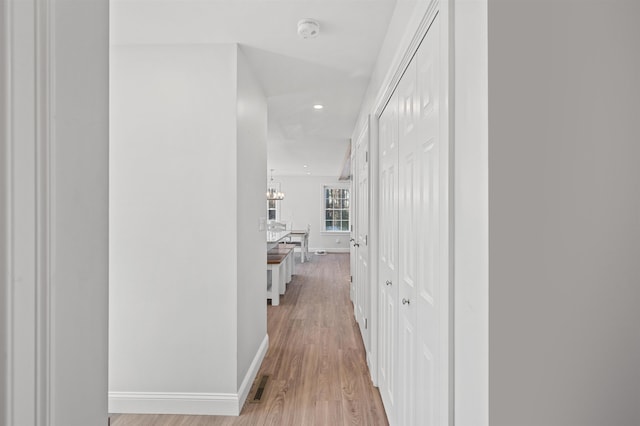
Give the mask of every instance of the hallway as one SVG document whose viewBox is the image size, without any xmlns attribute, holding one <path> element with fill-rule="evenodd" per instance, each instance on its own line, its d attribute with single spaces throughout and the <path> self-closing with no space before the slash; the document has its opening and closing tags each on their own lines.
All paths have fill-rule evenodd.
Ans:
<svg viewBox="0 0 640 426">
<path fill-rule="evenodd" d="M 226 425 L 384 425 L 388 424 L 378 391 L 371 383 L 366 363 L 362 341 L 353 316 L 353 307 L 349 298 L 349 254 L 328 254 L 324 256 L 313 256 L 310 262 L 296 265 L 296 274 L 287 288 L 286 294 L 280 301 L 280 306 L 268 306 L 268 332 L 270 340 L 269 349 L 240 417 L 157 415 L 112 415 L 111 426 L 203 426 Z M 259 382 L 264 374 L 269 377 L 260 402 L 253 402 Z"/>
</svg>

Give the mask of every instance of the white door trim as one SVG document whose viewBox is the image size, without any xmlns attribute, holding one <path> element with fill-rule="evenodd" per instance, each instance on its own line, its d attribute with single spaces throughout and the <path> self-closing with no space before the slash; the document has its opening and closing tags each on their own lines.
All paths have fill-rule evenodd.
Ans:
<svg viewBox="0 0 640 426">
<path fill-rule="evenodd" d="M 51 164 L 50 147 L 53 143 L 50 120 L 52 94 L 50 90 L 53 29 L 51 14 L 56 2 L 28 0 L 20 2 L 3 2 L 4 8 L 3 60 L 2 69 L 6 92 L 4 107 L 5 132 L 3 149 L 5 153 L 3 184 L 6 196 L 4 204 L 6 243 L 4 278 L 7 282 L 6 305 L 7 384 L 5 402 L 7 424 L 22 424 L 27 421 L 36 425 L 48 425 L 51 421 L 50 385 L 51 321 L 50 285 L 51 281 L 51 213 L 50 202 Z"/>
<path fill-rule="evenodd" d="M 1 246 L 0 274 L 7 287 L 0 294 L 2 335 L 0 341 L 6 354 L 0 373 L 6 384 L 0 392 L 0 424 L 48 426 L 64 424 L 107 423 L 106 401 L 107 293 L 107 152 L 108 0 L 93 0 L 76 4 L 55 0 L 22 0 L 1 2 L 0 60 L 2 131 L 0 145 L 2 168 L 0 208 Z"/>
</svg>

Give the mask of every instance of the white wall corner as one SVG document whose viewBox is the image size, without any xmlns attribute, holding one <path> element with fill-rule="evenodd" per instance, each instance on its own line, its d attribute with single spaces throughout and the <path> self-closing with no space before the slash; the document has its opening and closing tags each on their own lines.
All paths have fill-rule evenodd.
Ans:
<svg viewBox="0 0 640 426">
<path fill-rule="evenodd" d="M 109 317 L 109 391 L 125 392 L 124 400 L 145 399 L 144 394 L 149 394 L 154 407 L 160 406 L 165 394 L 174 395 L 166 403 L 189 409 L 209 404 L 226 407 L 230 394 L 235 394 L 240 380 L 237 376 L 237 325 L 236 286 L 226 285 L 237 282 L 236 256 L 237 226 L 220 216 L 218 199 L 205 195 L 214 192 L 235 206 L 236 195 L 235 180 L 228 177 L 236 175 L 235 76 L 231 65 L 235 59 L 235 46 L 222 44 L 180 46 L 112 45 L 110 115 L 109 234 L 109 294 L 111 311 Z M 136 301 L 153 293 L 153 302 L 142 305 Z M 250 353 L 257 349 L 267 326 L 255 340 Z M 136 159 L 150 154 L 152 160 L 141 165 Z M 152 336 L 141 345 L 136 343 L 139 335 Z M 139 188 L 146 188 L 144 202 L 139 199 Z M 156 81 L 166 81 L 161 91 L 156 90 Z M 222 246 L 213 237 L 231 242 Z M 176 344 L 166 347 L 167 337 Z M 183 351 L 184 346 L 192 347 L 193 351 Z M 144 316 L 154 321 L 139 321 Z M 245 370 L 253 359 L 250 354 Z M 138 396 L 125 393 L 142 392 Z M 182 366 L 167 369 L 166 365 Z M 169 310 L 177 315 L 165 315 Z M 216 324 L 231 324 L 227 328 Z"/>
<path fill-rule="evenodd" d="M 254 381 L 269 347 L 269 336 L 266 334 L 257 352 L 243 381 L 242 382 L 238 391 L 238 415 L 239 415 L 245 402 Z"/>
</svg>

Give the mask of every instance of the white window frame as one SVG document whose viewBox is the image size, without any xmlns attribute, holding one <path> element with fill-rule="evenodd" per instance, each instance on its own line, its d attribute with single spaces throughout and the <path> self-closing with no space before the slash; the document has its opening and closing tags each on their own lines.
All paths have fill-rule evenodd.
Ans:
<svg viewBox="0 0 640 426">
<path fill-rule="evenodd" d="M 326 235 L 342 235 L 349 234 L 350 232 L 352 222 L 351 211 L 351 204 L 353 201 L 351 197 L 352 193 L 351 186 L 347 184 L 335 183 L 331 183 L 329 184 L 323 184 L 321 187 L 321 234 Z M 326 230 L 326 213 L 327 211 L 325 193 L 326 189 L 336 189 L 345 190 L 349 191 L 349 202 L 350 206 L 342 209 L 347 211 L 349 215 L 348 224 L 348 230 Z"/>
<path fill-rule="evenodd" d="M 280 202 L 275 200 L 273 201 L 275 205 L 275 218 L 271 219 L 270 217 L 269 219 L 269 211 L 271 210 L 269 207 L 270 200 L 266 200 L 267 216 L 267 220 L 274 220 L 278 221 L 280 217 Z"/>
</svg>

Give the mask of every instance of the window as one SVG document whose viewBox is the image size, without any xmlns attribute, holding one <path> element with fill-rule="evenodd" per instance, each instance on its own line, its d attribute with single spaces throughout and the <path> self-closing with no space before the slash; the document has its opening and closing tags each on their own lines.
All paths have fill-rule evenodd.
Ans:
<svg viewBox="0 0 640 426">
<path fill-rule="evenodd" d="M 324 197 L 324 232 L 350 232 L 350 190 L 346 188 L 325 186 L 323 191 Z"/>
<path fill-rule="evenodd" d="M 270 220 L 277 220 L 278 218 L 278 214 L 276 200 L 267 200 L 267 213 L 268 211 L 267 219 Z"/>
</svg>

